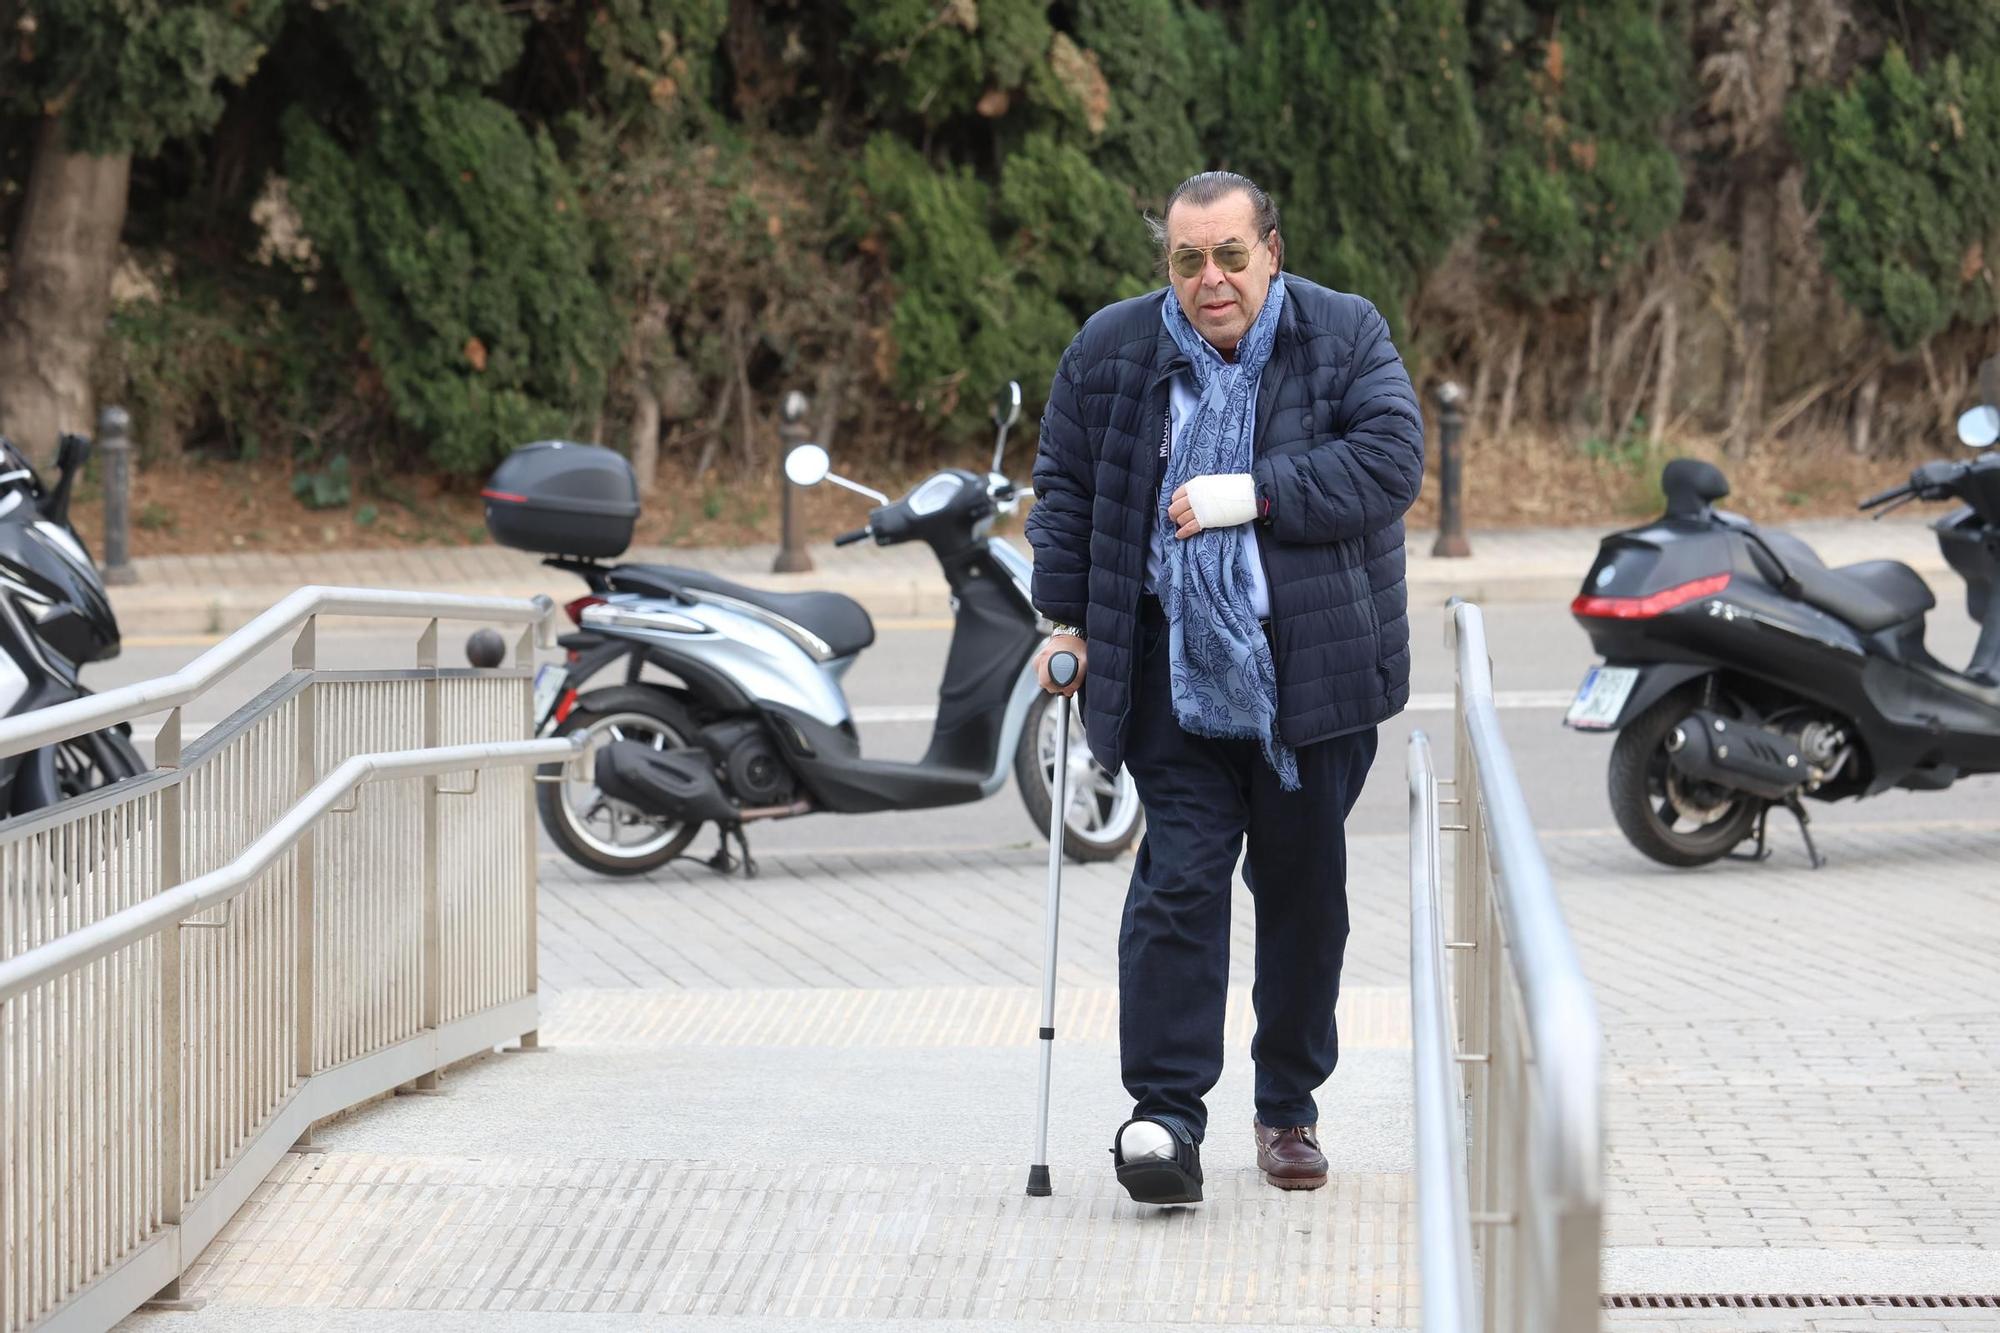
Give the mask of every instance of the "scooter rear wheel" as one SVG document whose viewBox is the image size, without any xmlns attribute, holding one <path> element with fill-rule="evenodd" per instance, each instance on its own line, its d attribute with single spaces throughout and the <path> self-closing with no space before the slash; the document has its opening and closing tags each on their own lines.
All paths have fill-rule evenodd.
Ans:
<svg viewBox="0 0 2000 1333">
<path fill-rule="evenodd" d="M 128 738 L 117 730 L 108 729 L 95 733 L 58 743 L 55 756 L 58 789 L 65 800 L 143 773 L 147 767 Z"/>
<path fill-rule="evenodd" d="M 696 728 L 679 704 L 661 691 L 647 686 L 624 686 L 592 693 L 590 708 L 576 707 L 553 734 L 564 738 L 581 732 L 589 735 L 584 756 L 577 763 L 581 773 L 573 778 L 557 765 L 544 766 L 540 775 L 546 780 L 537 785 L 537 801 L 542 824 L 557 847 L 574 862 L 604 875 L 636 875 L 648 872 L 682 854 L 698 833 L 699 823 L 666 824 L 607 797 L 595 786 L 593 767 L 598 747 L 615 740 L 640 740 L 665 750 L 692 744 Z"/>
<path fill-rule="evenodd" d="M 1686 693 L 1671 694 L 1644 711 L 1618 734 L 1609 765 L 1608 788 L 1613 815 L 1630 844 L 1658 863 L 1678 868 L 1693 868 L 1721 859 L 1752 834 L 1765 803 L 1759 797 L 1721 787 L 1687 781 L 1672 771 L 1667 743 L 1674 729 L 1694 704 Z"/>
</svg>

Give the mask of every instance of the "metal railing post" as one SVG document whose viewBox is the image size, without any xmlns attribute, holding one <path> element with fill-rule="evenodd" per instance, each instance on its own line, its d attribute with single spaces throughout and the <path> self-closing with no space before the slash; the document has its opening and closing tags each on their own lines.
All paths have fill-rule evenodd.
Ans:
<svg viewBox="0 0 2000 1333">
<path fill-rule="evenodd" d="M 423 777 L 422 818 L 420 849 L 422 916 L 422 990 L 421 1023 L 424 1029 L 434 1031 L 442 1025 L 443 1001 L 442 928 L 439 863 L 440 854 L 439 779 L 435 776 Z M 422 748 L 433 749 L 440 745 L 442 679 L 437 673 L 439 622 L 433 618 L 418 641 L 416 656 L 418 669 L 428 672 L 422 683 Z M 441 1086 L 437 1071 L 421 1074 L 414 1084 L 418 1091 L 435 1091 Z"/>
<path fill-rule="evenodd" d="M 538 996 L 539 985 L 538 864 L 538 820 L 536 807 L 535 782 L 531 780 L 521 787 L 521 813 L 519 819 L 522 856 L 526 865 L 524 899 L 520 906 L 524 919 L 525 972 L 527 993 Z M 534 666 L 535 631 L 547 627 L 545 620 L 541 626 L 531 627 L 523 634 L 517 648 L 516 665 L 527 669 Z M 533 715 L 533 692 L 531 687 L 524 694 L 525 734 L 532 734 L 536 719 Z M 520 1034 L 518 1050 L 540 1051 L 539 1029 Z"/>
<path fill-rule="evenodd" d="M 1471 1333 L 1476 1310 L 1465 1143 L 1464 1095 L 1448 985 L 1449 967 L 1441 909 L 1439 801 L 1429 739 L 1420 729 L 1412 733 L 1408 749 L 1410 830 L 1412 1093 L 1416 1124 L 1415 1160 L 1418 1192 L 1418 1255 L 1423 1322 L 1426 1333 Z"/>
<path fill-rule="evenodd" d="M 157 1068 L 160 1103 L 158 1158 L 158 1214 L 163 1228 L 180 1225 L 184 1190 L 184 1146 L 187 1122 L 183 1083 L 185 1043 L 183 1005 L 181 931 L 171 928 L 155 936 L 159 974 L 159 1012 Z M 184 881 L 182 851 L 184 784 L 177 784 L 160 799 L 158 891 L 163 891 Z M 180 1299 L 180 1279 L 178 1275 L 155 1295 L 158 1300 L 172 1301 Z M 172 713 L 173 763 L 179 762 L 179 708 Z"/>
<path fill-rule="evenodd" d="M 311 1077 L 316 1068 L 317 994 L 316 884 L 317 830 L 309 829 L 300 837 L 295 854 L 296 880 L 296 965 L 295 996 L 297 1027 L 294 1071 L 301 1080 Z M 289 801 L 295 804 L 318 781 L 318 687 L 316 682 L 308 684 L 297 696 L 294 718 L 294 769 Z M 316 635 L 317 617 L 308 618 L 293 644 L 293 670 L 312 671 L 317 668 Z"/>
</svg>

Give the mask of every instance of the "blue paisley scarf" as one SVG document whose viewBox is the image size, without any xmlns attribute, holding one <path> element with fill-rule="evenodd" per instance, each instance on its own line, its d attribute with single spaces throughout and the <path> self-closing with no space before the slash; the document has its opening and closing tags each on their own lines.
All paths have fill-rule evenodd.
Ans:
<svg viewBox="0 0 2000 1333">
<path fill-rule="evenodd" d="M 1169 456 L 1156 514 L 1167 540 L 1158 591 L 1167 615 L 1173 706 L 1181 728 L 1192 734 L 1220 738 L 1256 738 L 1286 791 L 1299 788 L 1296 752 L 1278 737 L 1275 664 L 1270 645 L 1252 610 L 1249 544 L 1241 527 L 1204 531 L 1185 541 L 1176 539 L 1177 525 L 1167 516 L 1172 496 L 1185 482 L 1197 476 L 1249 472 L 1253 462 L 1253 419 L 1259 379 L 1272 350 L 1285 295 L 1283 275 L 1275 275 L 1258 316 L 1236 349 L 1238 359 L 1229 363 L 1192 327 L 1170 287 L 1163 297 L 1163 317 L 1169 333 L 1190 362 L 1200 398 Z"/>
</svg>

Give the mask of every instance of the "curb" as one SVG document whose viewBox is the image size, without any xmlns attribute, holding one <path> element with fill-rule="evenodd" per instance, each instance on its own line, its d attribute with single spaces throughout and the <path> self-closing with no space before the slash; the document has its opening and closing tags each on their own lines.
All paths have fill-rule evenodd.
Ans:
<svg viewBox="0 0 2000 1333">
<path fill-rule="evenodd" d="M 108 591 L 123 637 L 222 636 L 234 631 L 295 590 L 297 585 L 258 585 L 209 590 L 181 588 L 151 589 L 142 584 L 117 586 Z M 741 577 L 735 580 L 750 586 L 788 592 L 838 590 L 856 598 L 877 620 L 940 617 L 950 615 L 948 588 L 942 580 L 903 578 L 864 580 L 765 575 Z M 557 577 L 546 583 L 437 583 L 424 585 L 422 590 L 450 594 L 528 598 L 541 593 L 561 604 L 584 591 L 580 584 Z M 408 628 L 416 622 L 406 619 L 339 617 L 337 624 L 344 630 L 382 631 Z"/>
<path fill-rule="evenodd" d="M 111 588 L 112 604 L 124 636 L 220 636 L 237 629 L 293 590 L 295 585 L 261 585 L 217 589 L 151 588 L 141 584 Z M 1495 569 L 1490 562 L 1466 562 L 1471 568 L 1451 569 L 1447 561 L 1427 559 L 1409 572 L 1407 588 L 1411 608 L 1440 608 L 1455 596 L 1487 604 L 1549 603 L 1566 606 L 1579 590 L 1583 570 L 1548 568 Z M 736 581 L 776 591 L 839 591 L 855 598 L 877 620 L 936 619 L 952 615 L 948 588 L 941 577 L 892 576 L 860 579 L 818 571 L 804 575 L 742 574 Z M 425 586 L 442 593 L 521 597 L 545 594 L 561 603 L 580 591 L 580 585 L 556 577 L 546 582 L 444 583 Z M 1934 589 L 1949 588 L 1950 570 L 1942 558 L 1910 564 Z M 340 625 L 349 629 L 403 628 L 411 621 L 341 619 Z"/>
</svg>

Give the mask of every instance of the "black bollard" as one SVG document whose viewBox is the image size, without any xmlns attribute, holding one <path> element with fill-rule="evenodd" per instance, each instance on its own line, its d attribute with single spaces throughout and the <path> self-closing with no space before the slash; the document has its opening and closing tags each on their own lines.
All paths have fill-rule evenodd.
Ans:
<svg viewBox="0 0 2000 1333">
<path fill-rule="evenodd" d="M 1440 511 L 1439 532 L 1431 552 L 1434 557 L 1457 558 L 1469 557 L 1471 553 L 1464 531 L 1461 502 L 1461 476 L 1462 462 L 1460 443 L 1464 425 L 1461 389 L 1454 381 L 1446 381 L 1435 390 L 1441 437 L 1439 452 L 1440 491 Z"/>
<path fill-rule="evenodd" d="M 105 407 L 100 413 L 97 445 L 104 462 L 105 564 L 103 576 L 108 585 L 128 585 L 136 582 L 136 573 L 129 561 L 130 417 L 124 408 L 113 405 Z"/>
<path fill-rule="evenodd" d="M 797 513 L 797 499 L 800 488 L 786 477 L 782 482 L 782 524 L 781 545 L 773 566 L 774 573 L 796 573 L 812 571 L 814 564 L 804 545 Z M 805 442 L 808 431 L 804 418 L 811 404 L 804 393 L 794 390 L 787 393 L 782 409 L 780 465 L 782 474 L 784 459 L 795 446 Z"/>
</svg>

